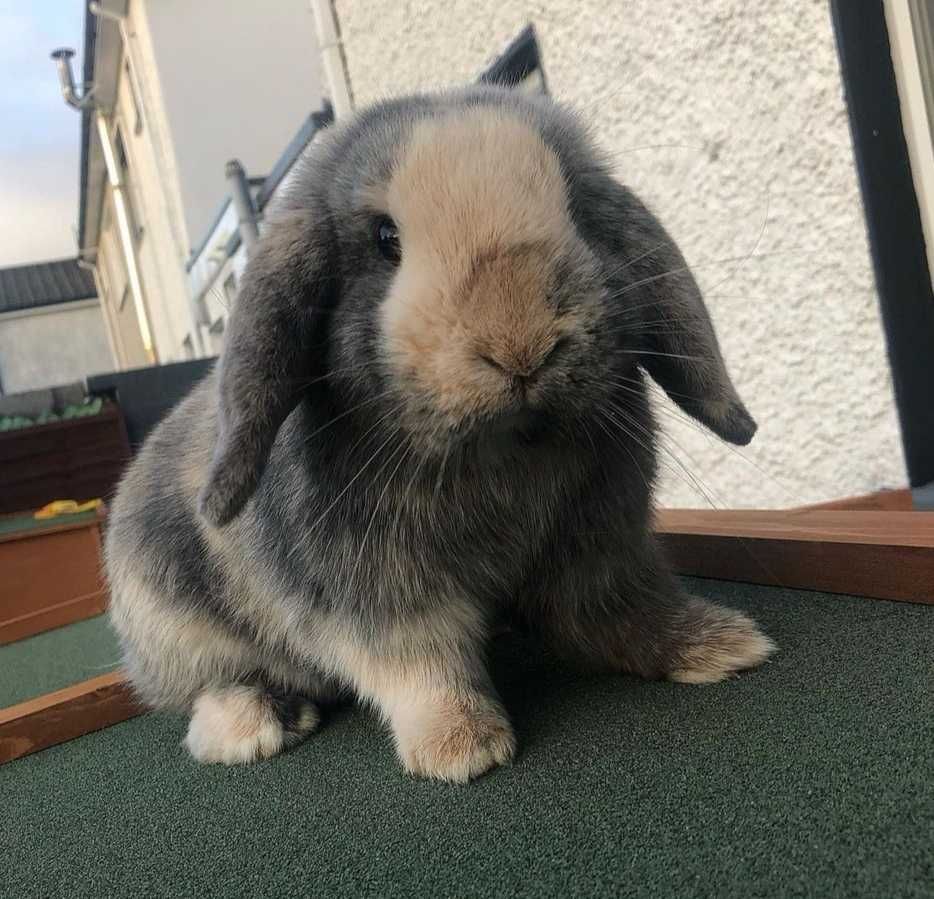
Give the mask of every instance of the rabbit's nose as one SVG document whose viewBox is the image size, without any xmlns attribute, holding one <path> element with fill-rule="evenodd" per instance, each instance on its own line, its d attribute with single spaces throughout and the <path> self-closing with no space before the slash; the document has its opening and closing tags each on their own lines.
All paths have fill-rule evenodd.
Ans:
<svg viewBox="0 0 934 899">
<path fill-rule="evenodd" d="M 478 356 L 484 363 L 500 372 L 519 386 L 525 386 L 535 378 L 541 371 L 554 362 L 567 345 L 567 337 L 550 341 L 546 346 L 524 351 L 478 351 Z"/>
</svg>

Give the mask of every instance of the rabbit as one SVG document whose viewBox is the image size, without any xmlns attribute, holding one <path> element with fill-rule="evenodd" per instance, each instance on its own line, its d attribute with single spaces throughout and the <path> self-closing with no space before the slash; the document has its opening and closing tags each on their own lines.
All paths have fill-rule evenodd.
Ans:
<svg viewBox="0 0 934 899">
<path fill-rule="evenodd" d="M 502 619 L 517 622 L 560 656 L 593 669 L 696 684 L 717 681 L 762 663 L 776 647 L 747 616 L 686 594 L 652 531 L 657 434 L 646 379 L 652 377 L 681 408 L 726 441 L 746 445 L 757 428 L 730 380 L 697 285 L 676 246 L 656 218 L 616 179 L 578 115 L 548 98 L 487 86 L 383 101 L 332 127 L 306 151 L 268 218 L 245 270 L 217 365 L 151 434 L 124 477 L 112 506 L 106 544 L 111 619 L 120 639 L 130 681 L 145 703 L 190 715 L 185 744 L 196 760 L 232 764 L 267 758 L 297 743 L 318 727 L 321 704 L 348 693 L 374 708 L 389 727 L 405 772 L 460 783 L 513 760 L 515 735 L 484 661 L 489 635 Z"/>
</svg>

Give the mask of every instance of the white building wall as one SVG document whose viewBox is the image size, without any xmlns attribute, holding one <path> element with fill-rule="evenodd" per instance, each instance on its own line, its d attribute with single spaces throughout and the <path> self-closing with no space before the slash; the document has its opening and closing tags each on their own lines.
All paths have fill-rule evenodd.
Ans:
<svg viewBox="0 0 934 899">
<path fill-rule="evenodd" d="M 305 0 L 283 0 L 274 4 L 238 4 L 209 0 L 194 4 L 173 0 L 131 0 L 122 26 L 123 48 L 112 119 L 120 128 L 130 165 L 127 191 L 142 231 L 135 249 L 158 361 L 169 362 L 214 351 L 213 339 L 200 347 L 186 269 L 192 246 L 203 238 L 227 190 L 223 166 L 228 159 L 239 156 L 252 175 L 267 174 L 309 113 L 321 103 L 312 15 Z M 275 41 L 261 40 L 263 34 L 275 35 Z M 119 292 L 110 300 L 119 302 Z"/>
<path fill-rule="evenodd" d="M 669 434 L 662 502 L 679 506 L 782 507 L 905 484 L 906 479 L 828 6 L 823 0 L 747 2 L 714 0 L 702 5 L 663 0 L 526 2 L 511 0 L 424 0 L 417 4 L 371 4 L 338 0 L 337 7 L 353 91 L 358 104 L 388 95 L 468 82 L 530 21 L 536 26 L 551 94 L 578 107 L 593 124 L 599 143 L 613 154 L 618 174 L 652 206 L 678 241 L 704 289 L 734 378 L 761 428 L 751 447 L 736 451 L 665 411 L 661 417 Z M 742 263 L 710 264 L 753 252 L 756 257 Z"/>
<path fill-rule="evenodd" d="M 135 216 L 142 230 L 136 245 L 136 254 L 153 336 L 159 361 L 168 362 L 185 358 L 183 343 L 193 330 L 194 324 L 188 300 L 183 248 L 175 242 L 161 169 L 154 145 L 150 122 L 155 115 L 149 111 L 140 131 L 134 128 L 135 112 L 129 78 L 122 72 L 117 91 L 116 121 L 120 127 L 130 164 L 126 193 L 133 206 Z"/>
<path fill-rule="evenodd" d="M 98 301 L 90 300 L 55 305 L 32 310 L 0 314 L 0 378 L 4 392 L 9 394 L 65 384 L 84 379 L 89 375 L 112 370 L 113 362 Z"/>
<path fill-rule="evenodd" d="M 227 0 L 146 0 L 144 7 L 147 32 L 170 133 L 177 170 L 190 250 L 204 236 L 225 193 L 224 164 L 230 158 L 239 157 L 251 176 L 266 175 L 310 112 L 320 107 L 321 95 L 318 52 L 309 0 L 277 0 L 273 3 L 231 2 Z"/>
<path fill-rule="evenodd" d="M 114 226 L 108 214 L 99 237 L 96 269 L 97 275 L 96 281 L 103 313 L 109 317 L 117 358 L 116 363 L 118 369 L 138 368 L 150 364 L 142 339 L 136 310 L 130 291 L 121 243 Z M 108 191 L 107 203 L 111 202 Z"/>
</svg>

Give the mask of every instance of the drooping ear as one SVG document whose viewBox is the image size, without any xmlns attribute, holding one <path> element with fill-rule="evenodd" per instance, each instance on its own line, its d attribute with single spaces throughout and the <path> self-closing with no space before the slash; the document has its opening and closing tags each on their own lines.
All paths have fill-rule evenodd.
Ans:
<svg viewBox="0 0 934 899">
<path fill-rule="evenodd" d="M 593 228 L 603 237 L 597 239 L 611 253 L 608 265 L 614 302 L 621 310 L 618 320 L 631 325 L 640 364 L 679 407 L 726 441 L 740 445 L 748 444 L 758 427 L 738 395 L 725 366 L 714 329 L 697 284 L 677 246 L 659 222 L 632 193 L 606 176 L 595 191 L 597 198 L 590 208 L 600 217 L 593 219 Z M 632 309 L 632 316 L 622 311 L 625 307 Z"/>
<path fill-rule="evenodd" d="M 267 232 L 254 248 L 226 329 L 224 346 L 218 365 L 218 435 L 213 460 L 200 499 L 200 512 L 215 526 L 225 525 L 237 515 L 258 486 L 279 428 L 296 405 L 319 363 L 315 350 L 324 309 L 333 290 L 329 229 L 310 214 L 292 212 L 270 224 Z"/>
</svg>

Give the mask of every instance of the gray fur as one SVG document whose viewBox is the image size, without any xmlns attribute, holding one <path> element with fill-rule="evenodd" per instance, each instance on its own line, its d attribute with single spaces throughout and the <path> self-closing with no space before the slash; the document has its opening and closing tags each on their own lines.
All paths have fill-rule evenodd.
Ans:
<svg viewBox="0 0 934 899">
<path fill-rule="evenodd" d="M 114 618 L 136 688 L 153 705 L 186 709 L 204 689 L 255 681 L 279 693 L 321 696 L 344 686 L 380 707 L 399 734 L 401 714 L 361 672 L 358 651 L 379 670 L 410 671 L 459 696 L 481 697 L 485 715 L 501 714 L 482 659 L 490 621 L 501 614 L 522 620 L 566 654 L 601 668 L 672 677 L 741 617 L 685 596 L 651 532 L 651 488 L 656 472 L 654 426 L 642 370 L 649 372 L 680 406 L 729 441 L 747 443 L 756 428 L 729 380 L 697 286 L 661 225 L 629 192 L 615 183 L 575 116 L 550 102 L 492 88 L 386 102 L 362 113 L 311 149 L 248 266 L 218 367 L 158 428 L 131 467 L 112 508 L 106 551 Z M 497 107 L 533 125 L 560 160 L 581 252 L 556 261 L 558 304 L 596 297 L 600 314 L 547 371 L 534 420 L 499 430 L 480 420 L 444 434 L 430 409 L 418 405 L 386 372 L 375 313 L 394 273 L 372 246 L 372 216 L 359 206 L 363 192 L 387 177 L 414 124 L 477 105 Z M 626 427 L 614 427 L 599 412 L 609 407 Z M 464 769 L 470 777 L 488 763 Z"/>
</svg>

